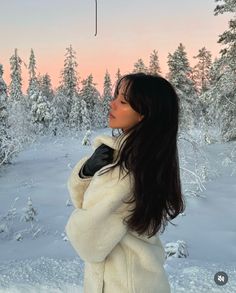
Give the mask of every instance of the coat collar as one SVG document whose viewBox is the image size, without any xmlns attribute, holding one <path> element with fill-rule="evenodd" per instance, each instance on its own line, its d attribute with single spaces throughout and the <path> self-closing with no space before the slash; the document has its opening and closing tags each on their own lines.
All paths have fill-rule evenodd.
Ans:
<svg viewBox="0 0 236 293">
<path fill-rule="evenodd" d="M 129 135 L 122 134 L 119 136 L 115 137 L 103 134 L 96 137 L 93 142 L 92 147 L 94 151 L 102 144 L 104 144 L 114 149 L 113 158 L 113 164 L 115 164 L 117 162 L 119 153 L 119 150 L 122 145 L 122 144 L 127 137 Z M 126 168 L 125 169 L 127 172 Z"/>
<path fill-rule="evenodd" d="M 127 135 L 123 135 L 123 134 L 117 137 L 110 136 L 108 135 L 103 135 L 105 134 L 97 136 L 95 139 L 94 139 L 92 147 L 93 149 L 94 150 L 100 146 L 102 144 L 104 144 L 112 148 L 117 151 L 118 151 L 123 142 L 127 137 Z"/>
</svg>

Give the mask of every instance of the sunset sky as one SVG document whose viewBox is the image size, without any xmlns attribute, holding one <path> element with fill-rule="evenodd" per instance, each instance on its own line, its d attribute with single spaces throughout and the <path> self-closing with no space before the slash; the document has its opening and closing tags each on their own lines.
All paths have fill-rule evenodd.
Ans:
<svg viewBox="0 0 236 293">
<path fill-rule="evenodd" d="M 105 71 L 109 70 L 113 83 L 115 79 L 115 74 L 119 66 L 122 75 L 132 70 L 134 63 L 141 57 L 148 66 L 150 54 L 154 49 L 158 51 L 160 64 L 163 75 L 168 72 L 167 59 L 168 53 L 173 53 L 181 42 L 185 47 L 191 66 L 197 62 L 193 58 L 203 46 L 212 52 L 213 58 L 217 57 L 222 46 L 217 43 L 219 35 L 228 27 L 228 21 L 232 15 L 224 15 L 214 16 L 214 9 L 217 3 L 213 0 L 167 0 L 163 1 L 153 0 L 98 0 L 98 32 L 96 37 L 94 36 L 95 30 L 95 0 L 11 0 L 1 2 L 0 33 L 0 62 L 4 68 L 4 79 L 9 85 L 10 75 L 9 57 L 14 53 L 14 48 L 18 49 L 19 55 L 27 65 L 29 61 L 30 49 L 33 48 L 36 58 L 38 73 L 44 74 L 48 73 L 51 77 L 54 89 L 58 84 L 60 72 L 63 67 L 65 49 L 71 44 L 77 54 L 78 72 L 81 79 L 86 78 L 91 72 L 98 89 L 102 90 Z M 23 80 L 23 90 L 27 88 L 28 80 L 27 69 L 22 66 Z"/>
</svg>

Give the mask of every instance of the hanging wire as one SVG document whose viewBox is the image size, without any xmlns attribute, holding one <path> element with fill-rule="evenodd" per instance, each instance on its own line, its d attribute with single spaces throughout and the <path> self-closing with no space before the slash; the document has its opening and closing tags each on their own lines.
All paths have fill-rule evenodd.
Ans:
<svg viewBox="0 0 236 293">
<path fill-rule="evenodd" d="M 95 0 L 95 37 L 97 34 L 97 0 Z"/>
</svg>

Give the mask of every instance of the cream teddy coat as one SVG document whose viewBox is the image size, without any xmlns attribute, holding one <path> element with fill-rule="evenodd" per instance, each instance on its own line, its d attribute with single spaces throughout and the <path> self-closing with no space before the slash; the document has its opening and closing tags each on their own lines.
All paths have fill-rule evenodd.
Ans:
<svg viewBox="0 0 236 293">
<path fill-rule="evenodd" d="M 95 173 L 93 177 L 81 179 L 78 175 L 79 171 L 89 157 L 83 157 L 76 165 L 72 171 L 67 184 L 70 195 L 75 208 L 70 217 L 66 226 L 66 233 L 71 244 L 85 264 L 84 269 L 84 293 L 170 293 L 170 287 L 167 276 L 163 266 L 165 261 L 164 250 L 158 234 L 148 239 L 146 236 L 140 236 L 134 232 L 129 230 L 122 222 L 123 218 L 128 215 L 128 205 L 121 202 L 131 196 L 133 179 L 129 174 L 125 179 L 119 179 L 118 167 L 98 177 L 98 173 L 111 164 L 105 166 Z M 93 145 L 94 150 L 103 143 L 114 149 L 114 155 L 116 155 L 119 147 L 116 142 L 117 138 L 106 135 L 100 135 L 95 138 Z M 121 178 L 125 173 L 121 173 Z"/>
</svg>

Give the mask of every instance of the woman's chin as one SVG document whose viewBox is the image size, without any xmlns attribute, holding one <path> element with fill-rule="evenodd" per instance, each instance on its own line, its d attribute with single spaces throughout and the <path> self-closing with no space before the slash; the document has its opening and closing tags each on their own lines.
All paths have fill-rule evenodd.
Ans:
<svg viewBox="0 0 236 293">
<path fill-rule="evenodd" d="M 109 120 L 108 122 L 109 126 L 113 128 L 117 128 L 117 125 L 116 127 L 115 122 L 114 124 L 112 120 Z"/>
</svg>

